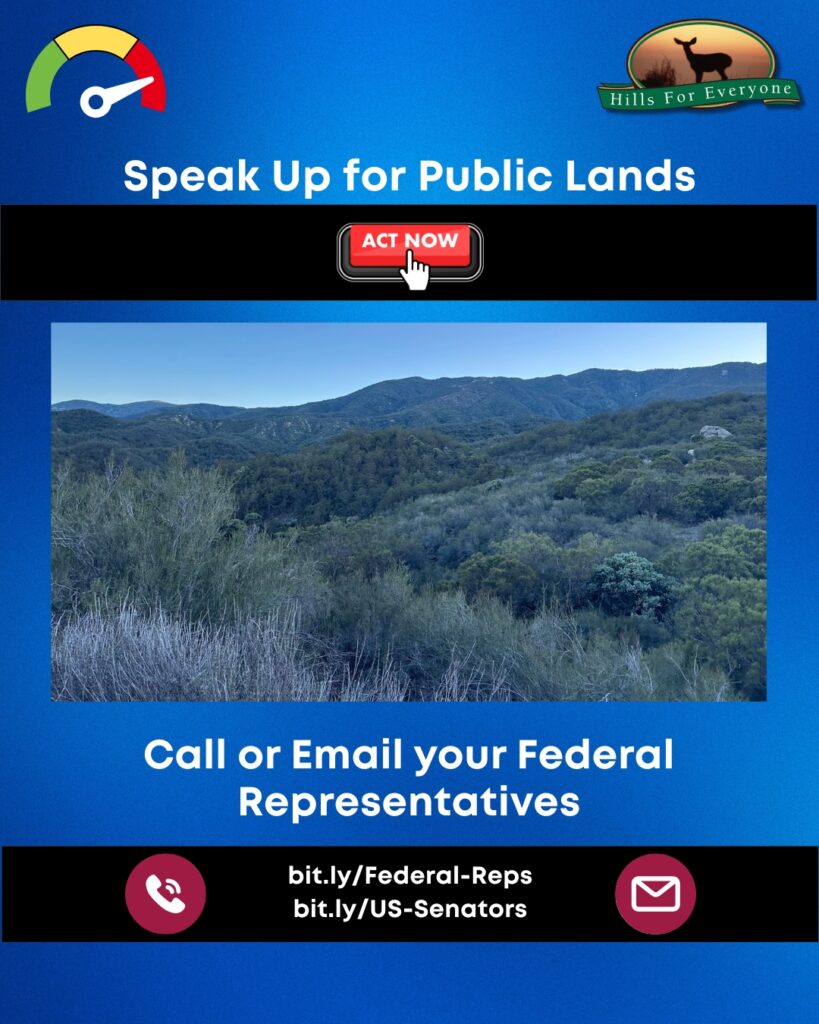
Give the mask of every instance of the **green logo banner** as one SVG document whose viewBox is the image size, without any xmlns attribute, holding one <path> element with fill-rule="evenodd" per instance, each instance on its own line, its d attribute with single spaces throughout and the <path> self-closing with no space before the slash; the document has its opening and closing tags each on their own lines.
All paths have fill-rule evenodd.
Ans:
<svg viewBox="0 0 819 1024">
<path fill-rule="evenodd" d="M 716 106 L 749 101 L 760 101 L 770 104 L 794 104 L 802 101 L 796 82 L 789 79 L 763 78 L 712 81 L 704 83 L 646 88 L 637 88 L 634 84 L 614 85 L 604 84 L 598 87 L 598 95 L 605 110 L 622 111 L 664 111 L 698 107 Z"/>
</svg>

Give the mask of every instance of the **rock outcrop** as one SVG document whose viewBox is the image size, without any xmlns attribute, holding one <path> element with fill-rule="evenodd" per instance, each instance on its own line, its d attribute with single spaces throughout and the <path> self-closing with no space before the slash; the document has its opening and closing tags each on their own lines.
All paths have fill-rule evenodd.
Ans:
<svg viewBox="0 0 819 1024">
<path fill-rule="evenodd" d="M 700 429 L 699 434 L 701 438 L 705 440 L 718 439 L 727 439 L 734 435 L 726 429 L 719 426 L 711 425 L 705 425 Z"/>
</svg>

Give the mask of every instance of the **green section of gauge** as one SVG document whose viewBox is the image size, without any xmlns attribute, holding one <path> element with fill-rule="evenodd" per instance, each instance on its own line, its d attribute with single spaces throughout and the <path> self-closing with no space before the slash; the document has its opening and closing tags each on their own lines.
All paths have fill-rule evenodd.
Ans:
<svg viewBox="0 0 819 1024">
<path fill-rule="evenodd" d="M 35 60 L 30 70 L 26 85 L 26 106 L 28 113 L 51 105 L 51 88 L 53 80 L 58 70 L 69 59 L 53 39 L 40 53 Z"/>
</svg>

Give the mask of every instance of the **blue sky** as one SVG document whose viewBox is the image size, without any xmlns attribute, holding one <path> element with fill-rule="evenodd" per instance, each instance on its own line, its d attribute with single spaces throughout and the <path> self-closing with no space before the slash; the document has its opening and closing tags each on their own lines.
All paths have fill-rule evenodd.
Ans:
<svg viewBox="0 0 819 1024">
<path fill-rule="evenodd" d="M 81 323 L 52 325 L 52 402 L 79 399 L 116 403 L 154 399 L 177 403 L 203 402 L 251 407 L 289 405 L 342 395 L 378 381 L 403 377 L 484 376 L 533 377 L 572 373 L 592 367 L 637 370 L 711 365 L 727 361 L 766 361 L 766 325 L 753 323 L 566 324 L 486 323 L 408 324 L 336 323 L 209 324 Z"/>
</svg>

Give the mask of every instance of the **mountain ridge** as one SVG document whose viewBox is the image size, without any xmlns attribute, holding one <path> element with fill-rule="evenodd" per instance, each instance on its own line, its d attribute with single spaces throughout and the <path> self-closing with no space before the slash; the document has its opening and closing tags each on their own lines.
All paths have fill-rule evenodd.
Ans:
<svg viewBox="0 0 819 1024">
<path fill-rule="evenodd" d="M 296 406 L 249 409 L 208 404 L 163 405 L 139 416 L 129 412 L 117 415 L 100 412 L 102 402 L 85 409 L 80 402 L 60 403 L 53 413 L 54 452 L 56 458 L 71 457 L 72 452 L 97 465 L 112 450 L 125 449 L 134 454 L 185 448 L 193 464 L 206 465 L 221 460 L 242 460 L 262 452 L 282 454 L 325 442 L 350 430 L 378 430 L 387 428 L 438 429 L 474 439 L 518 432 L 544 422 L 580 420 L 592 415 L 640 407 L 654 401 L 706 398 L 727 392 L 761 394 L 766 392 L 766 364 L 725 363 L 710 367 L 640 371 L 586 370 L 576 374 L 537 378 L 473 377 L 428 379 L 417 377 L 378 382 L 344 396 Z M 128 403 L 132 407 L 151 403 Z"/>
<path fill-rule="evenodd" d="M 608 387 L 615 382 L 619 392 L 638 384 L 633 397 L 642 397 L 660 391 L 672 381 L 681 381 L 684 375 L 692 380 L 690 386 L 709 389 L 725 381 L 707 381 L 702 377 L 719 371 L 721 377 L 731 376 L 731 383 L 765 390 L 757 385 L 766 377 L 767 363 L 727 362 L 711 366 L 676 369 L 658 368 L 640 371 L 589 368 L 573 374 L 559 374 L 530 378 L 495 376 L 474 376 L 427 378 L 416 376 L 379 381 L 341 396 L 294 405 L 246 407 L 213 403 L 174 403 L 157 400 L 149 400 L 118 404 L 76 399 L 51 404 L 52 413 L 84 409 L 121 419 L 184 414 L 213 419 L 267 414 L 286 415 L 330 415 L 342 412 L 368 418 L 405 411 L 409 408 L 426 406 L 435 401 L 456 405 L 463 393 L 484 396 L 490 391 L 503 390 L 523 405 L 538 405 L 531 400 L 545 393 L 571 402 L 570 396 Z M 618 402 L 616 407 L 629 407 Z"/>
<path fill-rule="evenodd" d="M 51 412 L 76 411 L 80 410 L 93 411 L 115 418 L 125 418 L 138 417 L 151 414 L 173 405 L 173 403 L 164 402 L 160 400 L 153 400 L 137 401 L 123 404 L 109 403 L 100 403 L 89 400 L 79 399 L 74 399 L 51 404 Z"/>
</svg>

